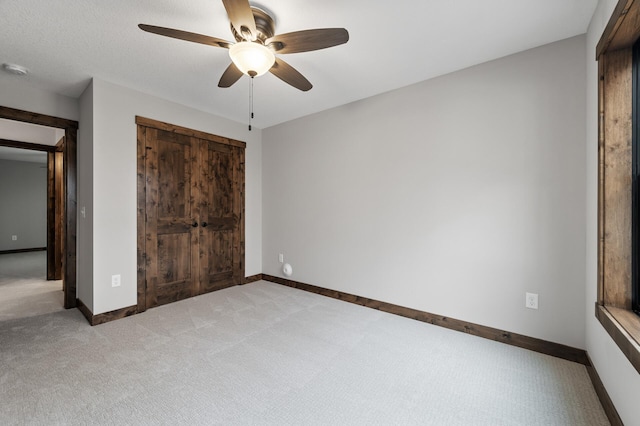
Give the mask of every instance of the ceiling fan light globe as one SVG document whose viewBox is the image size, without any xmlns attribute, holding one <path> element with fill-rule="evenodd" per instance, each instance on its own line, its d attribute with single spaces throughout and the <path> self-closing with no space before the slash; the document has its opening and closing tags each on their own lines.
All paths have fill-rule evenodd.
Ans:
<svg viewBox="0 0 640 426">
<path fill-rule="evenodd" d="M 229 54 L 233 62 L 240 71 L 247 75 L 259 76 L 265 74 L 273 65 L 275 61 L 275 55 L 270 49 L 259 43 L 243 41 L 232 45 L 229 49 Z"/>
</svg>

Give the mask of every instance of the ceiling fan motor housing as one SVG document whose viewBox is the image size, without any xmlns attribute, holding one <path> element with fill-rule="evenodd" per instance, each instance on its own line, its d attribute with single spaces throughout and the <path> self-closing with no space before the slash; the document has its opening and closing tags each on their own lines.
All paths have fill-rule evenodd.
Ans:
<svg viewBox="0 0 640 426">
<path fill-rule="evenodd" d="M 261 9 L 251 6 L 251 9 L 254 17 L 256 28 L 258 33 L 256 36 L 256 41 L 262 44 L 264 44 L 266 40 L 274 36 L 275 32 L 275 23 L 273 18 L 268 13 Z M 238 33 L 231 23 L 231 30 L 237 42 L 245 41 L 246 39 L 243 35 Z"/>
</svg>

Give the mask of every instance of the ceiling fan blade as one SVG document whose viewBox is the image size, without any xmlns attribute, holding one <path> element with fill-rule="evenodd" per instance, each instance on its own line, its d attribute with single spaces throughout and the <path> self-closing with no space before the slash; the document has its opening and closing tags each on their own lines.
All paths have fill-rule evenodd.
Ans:
<svg viewBox="0 0 640 426">
<path fill-rule="evenodd" d="M 248 0 L 222 0 L 230 21 L 236 32 L 247 39 L 252 41 L 256 40 L 258 32 L 257 31 L 254 17 Z M 247 32 L 251 34 L 247 36 Z"/>
<path fill-rule="evenodd" d="M 143 24 L 139 24 L 138 27 L 144 31 L 160 35 L 178 39 L 208 45 L 225 48 L 229 48 L 233 43 L 217 38 L 185 31 L 163 27 Z"/>
<path fill-rule="evenodd" d="M 313 86 L 301 73 L 279 58 L 276 58 L 275 63 L 269 71 L 281 80 L 302 91 L 309 91 Z"/>
<path fill-rule="evenodd" d="M 347 30 L 343 28 L 327 28 L 325 29 L 316 29 L 300 31 L 277 35 L 271 38 L 266 40 L 265 45 L 270 45 L 277 53 L 282 54 L 305 52 L 327 48 L 343 44 L 349 40 L 349 34 Z"/>
<path fill-rule="evenodd" d="M 221 77 L 217 87 L 226 88 L 231 86 L 240 79 L 243 74 L 235 65 L 232 61 Z"/>
</svg>

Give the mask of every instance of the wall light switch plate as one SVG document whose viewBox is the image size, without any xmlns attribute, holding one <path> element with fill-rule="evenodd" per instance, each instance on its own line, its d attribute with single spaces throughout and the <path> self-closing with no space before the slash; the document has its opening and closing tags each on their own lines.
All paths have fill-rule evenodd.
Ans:
<svg viewBox="0 0 640 426">
<path fill-rule="evenodd" d="M 538 294 L 532 293 L 526 293 L 526 297 L 525 304 L 526 308 L 533 309 L 538 309 Z"/>
<path fill-rule="evenodd" d="M 121 275 L 117 274 L 119 275 L 112 275 L 111 280 L 112 287 L 119 287 L 121 284 Z"/>
</svg>

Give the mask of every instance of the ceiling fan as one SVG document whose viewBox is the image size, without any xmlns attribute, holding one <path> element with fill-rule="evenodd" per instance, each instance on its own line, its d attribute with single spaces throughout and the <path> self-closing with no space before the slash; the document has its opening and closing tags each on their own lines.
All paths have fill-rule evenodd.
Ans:
<svg viewBox="0 0 640 426">
<path fill-rule="evenodd" d="M 244 74 L 253 77 L 262 75 L 268 71 L 285 82 L 302 91 L 309 91 L 313 86 L 303 75 L 276 55 L 313 51 L 343 44 L 349 40 L 348 30 L 341 28 L 312 29 L 275 35 L 275 26 L 273 18 L 266 12 L 250 5 L 248 0 L 222 0 L 230 21 L 231 29 L 236 43 L 217 38 L 175 29 L 143 24 L 139 24 L 139 28 L 147 32 L 179 39 L 228 49 L 232 62 L 222 75 L 218 86 L 224 88 L 232 86 Z"/>
</svg>

